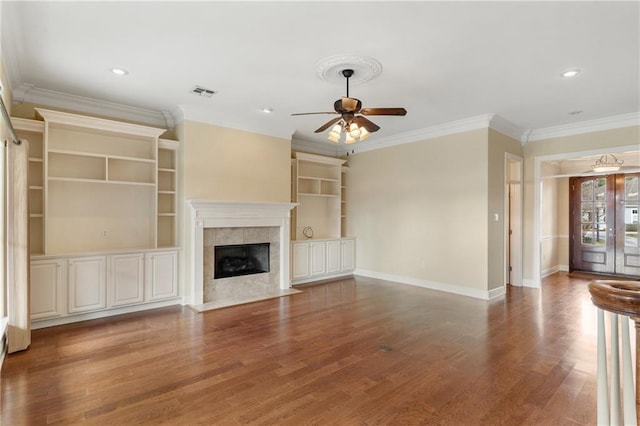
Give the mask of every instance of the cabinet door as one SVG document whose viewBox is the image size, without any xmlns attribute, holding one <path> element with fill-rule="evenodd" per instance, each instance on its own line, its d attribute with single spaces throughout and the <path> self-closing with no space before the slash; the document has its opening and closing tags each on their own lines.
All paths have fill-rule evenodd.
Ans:
<svg viewBox="0 0 640 426">
<path fill-rule="evenodd" d="M 315 242 L 309 243 L 310 257 L 310 276 L 324 274 L 326 270 L 326 245 L 324 241 L 322 242 Z"/>
<path fill-rule="evenodd" d="M 309 274 L 309 243 L 292 243 L 292 279 L 307 277 Z"/>
<path fill-rule="evenodd" d="M 102 309 L 106 309 L 106 259 L 103 255 L 102 256 L 89 257 L 69 258 L 68 263 L 68 269 L 69 275 L 68 279 L 69 313 L 77 313 Z"/>
<path fill-rule="evenodd" d="M 339 272 L 341 269 L 341 240 L 334 240 L 332 241 L 326 241 L 326 273 L 332 273 Z"/>
<path fill-rule="evenodd" d="M 65 296 L 66 294 L 66 277 L 65 270 L 66 263 L 64 259 L 32 260 L 30 271 L 30 304 L 31 318 L 34 320 L 50 318 L 60 316 L 66 314 Z"/>
<path fill-rule="evenodd" d="M 167 251 L 165 252 L 159 252 L 147 253 L 147 301 L 153 301 L 176 297 L 178 296 L 177 263 L 177 251 Z"/>
<path fill-rule="evenodd" d="M 355 266 L 355 241 L 352 239 L 342 239 L 341 267 L 342 271 L 350 271 L 354 270 Z"/>
<path fill-rule="evenodd" d="M 144 254 L 140 253 L 132 254 L 115 255 L 109 256 L 109 267 L 107 276 L 110 306 L 117 306 L 135 303 L 140 303 L 144 301 Z"/>
</svg>

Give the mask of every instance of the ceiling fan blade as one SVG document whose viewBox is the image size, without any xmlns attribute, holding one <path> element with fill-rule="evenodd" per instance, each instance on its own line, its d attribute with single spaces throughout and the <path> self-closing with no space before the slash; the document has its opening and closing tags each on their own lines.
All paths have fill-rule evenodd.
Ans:
<svg viewBox="0 0 640 426">
<path fill-rule="evenodd" d="M 406 115 L 407 111 L 403 108 L 364 108 L 359 112 L 365 115 L 383 115 L 402 116 Z"/>
<path fill-rule="evenodd" d="M 343 118 L 341 116 L 333 119 L 326 123 L 315 131 L 315 133 L 320 133 L 324 131 L 335 124 Z"/>
<path fill-rule="evenodd" d="M 343 97 L 339 100 L 335 101 L 334 105 L 334 109 L 339 113 L 343 113 L 348 112 L 354 113 L 359 111 L 362 105 L 361 101 L 357 99 L 347 97 Z"/>
<path fill-rule="evenodd" d="M 331 112 L 317 112 L 299 113 L 294 113 L 290 114 L 293 116 L 306 115 L 325 114 L 336 114 L 335 110 Z"/>
<path fill-rule="evenodd" d="M 368 132 L 372 133 L 377 131 L 381 128 L 380 127 L 371 121 L 366 118 L 362 116 L 357 116 L 352 120 L 360 127 L 364 127 Z"/>
</svg>

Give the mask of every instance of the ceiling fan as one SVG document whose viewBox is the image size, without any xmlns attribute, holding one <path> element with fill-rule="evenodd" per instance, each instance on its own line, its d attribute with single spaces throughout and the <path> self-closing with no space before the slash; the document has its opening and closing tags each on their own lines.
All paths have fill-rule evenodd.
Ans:
<svg viewBox="0 0 640 426">
<path fill-rule="evenodd" d="M 334 102 L 334 111 L 330 112 L 295 113 L 291 116 L 303 115 L 322 114 L 339 114 L 339 116 L 332 119 L 317 129 L 314 133 L 319 133 L 324 131 L 333 126 L 328 135 L 329 140 L 338 143 L 344 131 L 345 135 L 345 143 L 352 143 L 363 140 L 372 133 L 377 131 L 381 128 L 364 116 L 382 115 L 395 116 L 404 116 L 408 112 L 403 108 L 362 108 L 362 103 L 359 99 L 349 98 L 349 78 L 353 76 L 354 72 L 352 69 L 345 69 L 340 72 L 346 79 L 346 96 Z"/>
</svg>

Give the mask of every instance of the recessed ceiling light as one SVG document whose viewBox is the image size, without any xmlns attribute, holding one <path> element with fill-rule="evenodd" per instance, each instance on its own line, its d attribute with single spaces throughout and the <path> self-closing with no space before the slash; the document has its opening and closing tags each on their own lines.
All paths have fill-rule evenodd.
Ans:
<svg viewBox="0 0 640 426">
<path fill-rule="evenodd" d="M 111 72 L 117 75 L 123 76 L 128 74 L 128 71 L 124 69 L 120 68 L 113 68 L 112 67 Z"/>
<path fill-rule="evenodd" d="M 572 69 L 574 70 L 568 70 L 562 73 L 561 76 L 567 78 L 569 78 L 577 76 L 580 72 L 580 70 L 576 69 Z"/>
<path fill-rule="evenodd" d="M 274 111 L 273 108 L 265 107 L 261 109 L 262 112 L 268 114 L 272 113 Z"/>
</svg>

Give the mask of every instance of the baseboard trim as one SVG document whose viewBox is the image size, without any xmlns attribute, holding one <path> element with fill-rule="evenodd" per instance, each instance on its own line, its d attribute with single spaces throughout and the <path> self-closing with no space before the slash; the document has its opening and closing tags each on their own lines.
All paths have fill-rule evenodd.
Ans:
<svg viewBox="0 0 640 426">
<path fill-rule="evenodd" d="M 315 283 L 319 283 L 325 281 L 331 281 L 342 278 L 348 277 L 354 274 L 353 271 L 345 271 L 347 272 L 342 272 L 334 274 L 326 275 L 320 275 L 312 277 L 291 280 L 291 285 L 294 286 L 304 284 Z"/>
<path fill-rule="evenodd" d="M 180 306 L 182 301 L 178 298 L 168 300 L 143 304 L 139 305 L 135 305 L 104 310 L 87 313 L 70 315 L 48 319 L 32 321 L 30 329 L 34 330 L 54 326 L 101 318 L 124 314 L 137 312 L 164 307 L 176 305 Z"/>
<path fill-rule="evenodd" d="M 409 285 L 420 287 L 443 292 L 485 300 L 489 300 L 502 296 L 506 291 L 504 287 L 495 289 L 488 291 L 478 290 L 451 284 L 425 280 L 413 277 L 385 273 L 362 269 L 356 269 L 353 274 L 366 277 L 373 278 Z"/>
<path fill-rule="evenodd" d="M 539 283 L 535 283 L 537 282 L 531 279 L 523 279 L 523 287 L 525 287 L 539 289 L 540 287 Z"/>
</svg>

